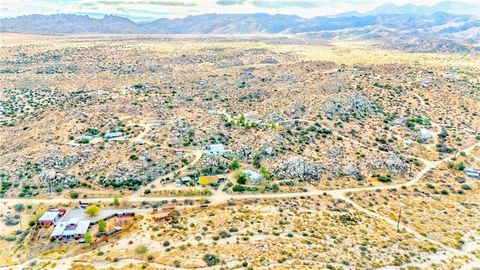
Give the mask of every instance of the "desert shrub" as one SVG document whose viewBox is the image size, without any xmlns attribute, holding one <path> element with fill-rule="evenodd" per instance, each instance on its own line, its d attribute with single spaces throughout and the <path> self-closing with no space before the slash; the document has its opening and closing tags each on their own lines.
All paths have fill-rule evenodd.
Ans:
<svg viewBox="0 0 480 270">
<path fill-rule="evenodd" d="M 101 232 L 105 232 L 106 228 L 106 221 L 104 220 L 100 220 L 98 223 L 98 230 Z"/>
<path fill-rule="evenodd" d="M 16 236 L 7 236 L 3 239 L 9 242 L 12 242 L 16 240 Z"/>
<path fill-rule="evenodd" d="M 241 165 L 240 164 L 238 160 L 234 159 L 234 161 L 233 159 L 229 166 L 230 170 L 234 170 L 239 169 Z"/>
<path fill-rule="evenodd" d="M 245 191 L 245 187 L 237 184 L 238 185 L 233 186 L 232 190 L 235 192 L 241 192 Z"/>
<path fill-rule="evenodd" d="M 79 196 L 78 192 L 74 191 L 71 191 L 70 193 L 70 197 L 73 199 L 77 199 Z"/>
<path fill-rule="evenodd" d="M 241 172 L 236 175 L 236 177 L 237 183 L 241 185 L 246 184 L 247 178 L 246 174 L 242 172 Z"/>
<path fill-rule="evenodd" d="M 92 239 L 92 237 L 90 233 L 91 232 L 86 232 L 85 236 L 84 237 L 85 242 L 87 243 L 91 243 Z"/>
<path fill-rule="evenodd" d="M 18 212 L 22 212 L 25 208 L 26 207 L 22 204 L 16 204 L 15 207 L 15 211 Z"/>
<path fill-rule="evenodd" d="M 207 254 L 205 255 L 204 255 L 203 259 L 204 261 L 209 267 L 214 266 L 220 261 L 218 257 L 214 255 Z"/>
<path fill-rule="evenodd" d="M 138 255 L 145 254 L 148 250 L 147 246 L 143 244 L 139 244 L 141 245 L 137 245 L 135 249 L 135 253 Z"/>
<path fill-rule="evenodd" d="M 378 178 L 377 179 L 381 182 L 385 182 L 383 183 L 389 182 L 393 181 L 392 180 L 390 176 L 386 176 L 380 175 L 376 177 Z"/>
</svg>

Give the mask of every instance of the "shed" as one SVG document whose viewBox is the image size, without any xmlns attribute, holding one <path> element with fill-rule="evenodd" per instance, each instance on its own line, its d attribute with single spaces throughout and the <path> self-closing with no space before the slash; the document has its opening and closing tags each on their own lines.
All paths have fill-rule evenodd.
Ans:
<svg viewBox="0 0 480 270">
<path fill-rule="evenodd" d="M 111 132 L 109 133 L 108 133 L 104 135 L 104 139 L 110 139 L 119 137 L 123 136 L 123 133 L 121 132 Z"/>
<path fill-rule="evenodd" d="M 471 168 L 465 168 L 464 171 L 465 175 L 469 177 L 474 178 L 480 179 L 480 170 Z"/>
<path fill-rule="evenodd" d="M 204 185 L 213 184 L 217 184 L 219 180 L 219 177 L 215 175 L 210 175 L 212 176 L 200 176 L 199 181 L 200 184 Z"/>
<path fill-rule="evenodd" d="M 178 156 L 179 156 L 183 155 L 185 151 L 184 149 L 183 149 L 178 148 L 174 149 L 174 154 Z"/>
<path fill-rule="evenodd" d="M 185 185 L 189 185 L 191 183 L 192 179 L 191 177 L 187 176 L 177 179 L 176 180 L 176 185 L 178 186 Z"/>
<path fill-rule="evenodd" d="M 60 219 L 61 215 L 59 211 L 55 209 L 54 211 L 50 210 L 44 213 L 38 220 L 38 224 L 42 227 L 46 228 L 51 226 L 52 224 L 56 224 L 59 219 Z"/>
<path fill-rule="evenodd" d="M 223 144 L 214 144 L 207 146 L 207 152 L 217 154 L 221 154 L 225 152 L 225 149 Z"/>
</svg>

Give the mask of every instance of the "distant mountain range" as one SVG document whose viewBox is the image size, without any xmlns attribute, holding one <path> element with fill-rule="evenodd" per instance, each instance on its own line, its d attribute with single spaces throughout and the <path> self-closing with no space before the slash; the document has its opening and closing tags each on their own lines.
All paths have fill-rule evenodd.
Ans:
<svg viewBox="0 0 480 270">
<path fill-rule="evenodd" d="M 476 4 L 463 3 L 459 2 L 451 1 L 445 1 L 432 6 L 422 5 L 411 5 L 413 4 L 397 5 L 392 3 L 388 3 L 364 14 L 367 15 L 392 14 L 406 14 L 423 15 L 427 15 L 439 12 L 443 12 L 452 14 L 463 15 L 476 15 L 480 14 L 480 3 Z"/>
<path fill-rule="evenodd" d="M 117 34 L 254 34 L 258 33 L 271 34 L 283 33 L 288 34 L 299 34 L 320 37 L 324 39 L 340 38 L 385 40 L 402 42 L 408 42 L 413 40 L 417 43 L 424 43 L 428 40 L 436 42 L 446 40 L 451 44 L 462 46 L 466 44 L 478 45 L 480 41 L 480 4 L 468 4 L 456 2 L 443 2 L 433 6 L 423 6 L 387 4 L 365 13 L 351 12 L 330 16 L 321 16 L 308 19 L 293 15 L 272 15 L 263 13 L 249 14 L 207 14 L 176 19 L 160 19 L 145 23 L 136 23 L 127 18 L 107 15 L 100 19 L 92 18 L 86 15 L 61 14 L 51 15 L 32 15 L 0 19 L 0 31 L 7 32 L 42 34 L 75 34 L 94 33 Z"/>
</svg>

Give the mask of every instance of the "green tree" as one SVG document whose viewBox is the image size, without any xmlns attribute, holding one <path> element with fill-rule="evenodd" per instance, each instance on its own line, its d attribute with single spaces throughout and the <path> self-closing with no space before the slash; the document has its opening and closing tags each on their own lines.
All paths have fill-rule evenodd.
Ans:
<svg viewBox="0 0 480 270">
<path fill-rule="evenodd" d="M 115 196 L 113 200 L 113 204 L 116 206 L 119 206 L 120 204 L 119 197 L 117 196 Z"/>
<path fill-rule="evenodd" d="M 256 168 L 260 168 L 261 166 L 261 161 L 262 157 L 258 154 L 254 156 L 253 159 L 253 164 Z"/>
<path fill-rule="evenodd" d="M 98 215 L 98 214 L 100 211 L 100 207 L 99 207 L 96 205 L 91 205 L 86 208 L 85 213 L 86 215 L 91 217 L 94 216 Z"/>
<path fill-rule="evenodd" d="M 245 187 L 241 185 L 238 185 L 238 184 L 232 187 L 232 189 L 233 192 L 241 192 L 245 191 Z"/>
<path fill-rule="evenodd" d="M 22 212 L 25 208 L 23 204 L 16 204 L 15 207 L 15 211 L 18 212 Z"/>
<path fill-rule="evenodd" d="M 204 262 L 210 267 L 214 266 L 218 263 L 220 262 L 218 256 L 207 254 L 203 257 Z"/>
<path fill-rule="evenodd" d="M 229 166 L 230 170 L 235 170 L 240 168 L 241 166 L 238 160 L 236 159 L 232 160 L 232 161 Z"/>
<path fill-rule="evenodd" d="M 271 179 L 271 175 L 266 168 L 262 166 L 260 169 L 260 172 L 262 175 L 266 180 L 270 180 Z"/>
<path fill-rule="evenodd" d="M 86 232 L 84 238 L 85 242 L 87 243 L 91 243 L 92 239 L 92 237 L 90 233 L 91 232 Z"/>
<path fill-rule="evenodd" d="M 242 114 L 239 118 L 238 123 L 239 121 L 239 125 L 244 126 L 245 124 L 246 119 L 244 115 Z"/>
<path fill-rule="evenodd" d="M 242 185 L 245 184 L 246 184 L 247 178 L 246 174 L 242 172 L 241 172 L 237 174 L 236 177 L 237 183 Z"/>
<path fill-rule="evenodd" d="M 79 196 L 78 192 L 74 191 L 71 191 L 70 193 L 70 197 L 73 199 L 77 199 Z"/>
<path fill-rule="evenodd" d="M 107 223 L 106 222 L 105 220 L 101 220 L 98 222 L 98 226 L 99 232 L 105 232 Z"/>
</svg>

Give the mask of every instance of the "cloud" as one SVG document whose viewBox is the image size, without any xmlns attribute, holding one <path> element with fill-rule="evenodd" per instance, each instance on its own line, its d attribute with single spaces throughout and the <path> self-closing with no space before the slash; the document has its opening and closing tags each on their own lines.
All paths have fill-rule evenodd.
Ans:
<svg viewBox="0 0 480 270">
<path fill-rule="evenodd" d="M 319 7 L 319 5 L 318 1 L 308 0 L 275 0 L 269 1 L 271 0 L 255 0 L 251 2 L 254 6 L 262 8 L 278 9 L 291 8 L 305 8 L 303 9 Z"/>
<path fill-rule="evenodd" d="M 243 5 L 246 1 L 247 0 L 217 0 L 217 4 L 222 6 L 239 5 Z"/>
<path fill-rule="evenodd" d="M 191 2 L 173 1 L 158 1 L 154 0 L 148 1 L 139 1 L 117 0 L 102 0 L 100 1 L 96 1 L 96 3 L 107 5 L 119 6 L 120 5 L 145 5 L 166 6 L 170 6 L 174 7 L 177 6 L 184 7 L 195 6 L 196 4 Z"/>
<path fill-rule="evenodd" d="M 84 3 L 80 5 L 81 7 L 85 6 L 86 7 L 92 7 L 96 6 L 96 4 L 92 2 L 86 2 L 88 3 Z"/>
<path fill-rule="evenodd" d="M 195 3 L 187 2 L 168 1 L 142 1 L 142 4 L 156 5 L 165 6 L 182 6 L 187 7 L 192 6 L 196 6 L 196 4 Z"/>
</svg>

